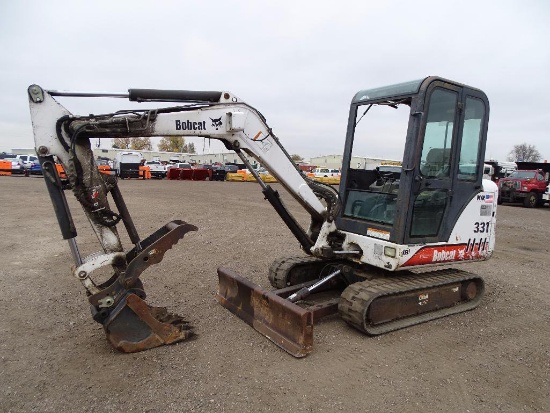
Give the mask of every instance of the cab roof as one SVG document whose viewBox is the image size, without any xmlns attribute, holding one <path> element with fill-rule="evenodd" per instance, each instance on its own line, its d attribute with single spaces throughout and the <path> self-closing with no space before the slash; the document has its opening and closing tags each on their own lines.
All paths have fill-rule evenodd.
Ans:
<svg viewBox="0 0 550 413">
<path fill-rule="evenodd" d="M 418 94 L 422 89 L 426 89 L 431 82 L 436 81 L 440 81 L 480 91 L 476 88 L 475 88 L 437 76 L 429 76 L 424 78 L 416 80 L 381 87 L 362 90 L 355 94 L 352 100 L 352 103 L 361 103 L 370 101 L 393 100 L 402 97 Z"/>
</svg>

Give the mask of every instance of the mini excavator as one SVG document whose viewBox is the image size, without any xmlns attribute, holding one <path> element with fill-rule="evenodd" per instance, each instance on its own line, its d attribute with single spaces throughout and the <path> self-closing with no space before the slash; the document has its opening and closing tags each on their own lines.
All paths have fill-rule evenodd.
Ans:
<svg viewBox="0 0 550 413">
<path fill-rule="evenodd" d="M 89 139 L 93 138 L 173 136 L 196 136 L 220 140 L 240 157 L 259 184 L 264 195 L 298 241 L 305 255 L 277 259 L 269 269 L 269 280 L 274 289 L 266 290 L 227 268 L 218 268 L 219 285 L 217 299 L 221 304 L 295 357 L 303 357 L 313 350 L 313 324 L 322 317 L 337 313 L 351 326 L 371 336 L 476 308 L 484 294 L 484 281 L 480 276 L 457 268 L 455 264 L 490 259 L 494 248 L 497 201 L 497 186 L 482 177 L 489 116 L 489 101 L 481 90 L 438 77 L 432 77 L 358 92 L 351 101 L 339 188 L 313 180 L 300 171 L 258 110 L 228 92 L 142 89 L 131 89 L 126 93 L 92 93 L 46 90 L 37 85 L 29 85 L 28 92 L 36 149 L 63 238 L 67 239 L 74 262 L 73 274 L 85 287 L 94 319 L 101 323 L 112 346 L 124 352 L 134 352 L 187 339 L 194 331 L 185 320 L 163 308 L 148 306 L 140 275 L 150 266 L 161 262 L 166 251 L 196 227 L 178 219 L 168 223 L 143 240 L 139 236 L 114 175 L 99 173 Z M 105 97 L 141 102 L 174 102 L 157 109 L 124 110 L 100 115 L 73 115 L 55 99 L 59 96 L 88 98 Z M 74 195 L 80 203 L 101 245 L 101 251 L 82 258 L 76 241 L 77 233 L 54 161 L 62 163 Z M 364 141 L 392 145 L 395 138 L 404 141 L 403 158 L 392 168 L 371 167 L 353 152 L 354 145 L 359 148 Z M 261 163 L 312 217 L 309 228 L 303 228 L 284 205 L 277 190 L 264 183 L 250 163 L 249 156 Z M 402 125 L 386 125 L 386 130 L 368 128 L 371 122 L 397 110 L 405 114 Z M 117 230 L 122 223 L 133 246 L 125 252 Z M 94 280 L 94 271 L 107 269 L 110 278 L 100 283 Z M 110 206 L 108 194 L 117 209 Z"/>
</svg>

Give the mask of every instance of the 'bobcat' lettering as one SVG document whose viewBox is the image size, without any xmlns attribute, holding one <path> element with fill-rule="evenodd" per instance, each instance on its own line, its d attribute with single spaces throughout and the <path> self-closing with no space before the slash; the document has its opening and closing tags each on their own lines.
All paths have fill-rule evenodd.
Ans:
<svg viewBox="0 0 550 413">
<path fill-rule="evenodd" d="M 221 119 L 223 118 L 219 117 L 221 118 L 215 118 L 217 119 L 210 118 L 212 122 L 212 127 L 215 127 L 216 130 L 218 130 L 218 128 L 222 126 L 222 122 Z"/>
<path fill-rule="evenodd" d="M 446 251 L 440 251 L 434 250 L 432 260 L 432 262 L 442 261 L 446 261 L 455 260 L 456 250 Z"/>
<path fill-rule="evenodd" d="M 196 122 L 192 122 L 188 120 L 186 121 L 175 120 L 175 126 L 176 130 L 200 130 L 198 131 L 206 130 L 206 122 L 204 121 Z"/>
</svg>

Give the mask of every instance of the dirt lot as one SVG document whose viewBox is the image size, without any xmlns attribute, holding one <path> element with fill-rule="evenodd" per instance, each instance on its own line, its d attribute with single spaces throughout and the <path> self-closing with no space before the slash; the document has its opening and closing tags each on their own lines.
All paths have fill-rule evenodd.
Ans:
<svg viewBox="0 0 550 413">
<path fill-rule="evenodd" d="M 0 287 L 0 411 L 7 412 L 183 412 L 345 411 L 350 412 L 511 412 L 550 411 L 550 274 L 550 208 L 526 209 L 519 206 L 499 206 L 496 251 L 492 260 L 462 267 L 484 275 L 488 292 L 478 309 L 375 338 L 365 337 L 334 316 L 314 327 L 315 351 L 304 359 L 293 359 L 219 305 L 214 298 L 217 285 L 216 268 L 226 265 L 267 288 L 267 267 L 276 257 L 299 255 L 298 244 L 262 196 L 257 185 L 250 183 L 164 181 L 123 181 L 120 185 L 142 238 L 172 219 L 182 219 L 199 227 L 199 232 L 189 234 L 165 255 L 164 261 L 143 275 L 149 303 L 168 306 L 171 311 L 187 316 L 199 334 L 191 341 L 130 355 L 115 352 L 107 343 L 101 326 L 92 320 L 82 286 L 70 273 L 71 259 L 67 243 L 62 239 L 41 177 L 0 177 L 0 209 L 2 220 Z M 90 228 L 77 213 L 78 243 L 84 255 L 98 250 Z M 307 218 L 294 201 L 288 203 L 301 221 Z M 70 192 L 70 204 L 80 212 Z"/>
</svg>

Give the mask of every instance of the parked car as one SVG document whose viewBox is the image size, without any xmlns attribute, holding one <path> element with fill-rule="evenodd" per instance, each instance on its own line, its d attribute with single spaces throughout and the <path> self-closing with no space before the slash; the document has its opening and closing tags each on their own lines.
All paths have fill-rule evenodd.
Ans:
<svg viewBox="0 0 550 413">
<path fill-rule="evenodd" d="M 187 163 L 175 163 L 173 164 L 168 166 L 167 169 L 175 168 L 182 169 L 192 169 L 192 168 L 191 164 Z"/>
<path fill-rule="evenodd" d="M 212 168 L 211 173 L 211 180 L 214 181 L 224 181 L 226 178 L 227 173 L 236 173 L 239 169 L 240 168 L 236 165 L 232 164 L 227 164 L 223 166 L 219 165 Z"/>
<path fill-rule="evenodd" d="M 157 160 L 153 160 L 149 161 L 145 161 L 144 166 L 150 167 L 150 172 L 152 177 L 162 179 L 166 177 L 167 173 L 167 167 L 159 161 Z"/>
<path fill-rule="evenodd" d="M 257 169 L 256 168 L 256 172 L 261 175 L 268 175 L 271 173 L 268 170 L 262 167 L 261 167 Z"/>
<path fill-rule="evenodd" d="M 338 169 L 324 168 L 317 168 L 313 170 L 313 173 L 315 177 L 335 177 L 340 175 L 340 170 Z"/>
<path fill-rule="evenodd" d="M 12 163 L 11 172 L 13 174 L 21 174 L 25 173 L 25 169 L 24 165 L 22 161 L 16 158 L 8 158 L 10 159 Z"/>
<path fill-rule="evenodd" d="M 30 169 L 30 174 L 33 175 L 40 175 L 44 174 L 42 172 L 41 166 L 38 160 L 34 162 L 32 162 Z"/>
<path fill-rule="evenodd" d="M 240 168 L 236 165 L 230 164 L 226 164 L 224 167 L 225 172 L 228 173 L 236 173 L 239 169 Z"/>
<path fill-rule="evenodd" d="M 15 158 L 18 156 L 15 154 L 3 152 L 1 153 L 0 154 L 0 159 Z"/>
<path fill-rule="evenodd" d="M 198 169 L 204 169 L 208 171 L 209 175 L 209 180 L 213 181 L 216 180 L 222 180 L 222 182 L 225 178 L 226 172 L 223 166 L 218 164 L 203 164 L 198 166 Z"/>
<path fill-rule="evenodd" d="M 220 165 L 213 165 L 211 171 L 211 178 L 209 178 L 213 181 L 224 181 L 227 173 L 224 166 Z"/>
<path fill-rule="evenodd" d="M 97 158 L 96 161 L 95 161 L 98 166 L 111 166 L 111 163 L 109 159 L 101 158 Z"/>
<path fill-rule="evenodd" d="M 22 162 L 24 169 L 30 169 L 33 162 L 38 162 L 38 157 L 34 155 L 30 155 L 27 154 L 23 155 L 16 155 L 16 158 L 20 160 Z"/>
</svg>

